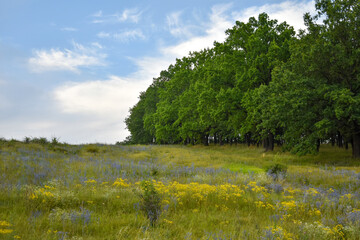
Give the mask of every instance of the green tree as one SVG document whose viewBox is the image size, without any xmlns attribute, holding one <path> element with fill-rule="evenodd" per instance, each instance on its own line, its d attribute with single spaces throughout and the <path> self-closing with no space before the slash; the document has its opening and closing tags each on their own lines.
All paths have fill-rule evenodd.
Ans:
<svg viewBox="0 0 360 240">
<path fill-rule="evenodd" d="M 314 89 L 305 89 L 305 92 L 312 91 L 316 93 L 311 104 L 319 107 L 317 108 L 310 107 L 306 110 L 317 116 L 317 118 L 303 124 L 311 124 L 315 126 L 309 135 L 317 135 L 318 138 L 329 139 L 329 135 L 338 132 L 351 141 L 353 148 L 353 157 L 358 158 L 360 157 L 360 44 L 359 40 L 360 36 L 360 1 L 356 0 L 342 1 L 344 0 L 316 0 L 317 15 L 313 16 L 306 14 L 304 18 L 307 29 L 307 33 L 303 32 L 300 36 L 300 39 L 292 49 L 291 70 L 299 79 L 306 79 L 312 86 L 321 84 Z M 301 138 L 305 141 L 307 137 Z M 323 19 L 322 23 L 319 19 Z"/>
<path fill-rule="evenodd" d="M 265 124 L 261 125 L 269 128 L 259 131 L 258 125 L 266 119 L 262 115 L 257 112 L 258 104 L 265 106 L 266 99 L 256 98 L 262 96 L 257 93 L 259 87 L 263 85 L 268 85 L 272 80 L 272 71 L 276 65 L 280 65 L 287 61 L 290 56 L 289 42 L 292 40 L 295 34 L 294 29 L 285 23 L 278 24 L 277 20 L 271 20 L 266 13 L 261 13 L 256 20 L 253 16 L 247 23 L 237 22 L 235 26 L 227 31 L 228 37 L 226 41 L 234 49 L 241 52 L 241 57 L 243 57 L 243 63 L 237 73 L 236 95 L 241 96 L 239 100 L 241 103 L 239 111 L 243 112 L 237 115 L 242 116 L 243 120 L 239 122 L 242 136 L 247 136 L 257 136 L 257 140 L 263 140 L 266 150 L 273 150 L 274 146 L 274 140 L 275 128 Z"/>
</svg>

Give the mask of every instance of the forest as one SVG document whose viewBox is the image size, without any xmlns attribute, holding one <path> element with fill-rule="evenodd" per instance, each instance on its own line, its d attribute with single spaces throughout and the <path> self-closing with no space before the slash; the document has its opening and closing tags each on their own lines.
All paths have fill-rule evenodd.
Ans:
<svg viewBox="0 0 360 240">
<path fill-rule="evenodd" d="M 323 142 L 349 149 L 355 159 L 360 157 L 360 0 L 315 0 L 316 15 L 304 14 L 305 29 L 297 31 L 285 22 L 280 22 L 263 13 L 244 22 L 237 21 L 234 26 L 226 31 L 226 38 L 224 42 L 214 42 L 213 47 L 196 52 L 191 52 L 162 72 L 145 91 L 140 93 L 139 100 L 131 109 L 125 123 L 131 134 L 125 142 L 132 144 L 222 144 L 244 143 L 251 145 L 261 145 L 268 151 L 274 150 L 274 145 L 282 146 L 283 150 L 299 154 L 316 153 Z"/>
</svg>

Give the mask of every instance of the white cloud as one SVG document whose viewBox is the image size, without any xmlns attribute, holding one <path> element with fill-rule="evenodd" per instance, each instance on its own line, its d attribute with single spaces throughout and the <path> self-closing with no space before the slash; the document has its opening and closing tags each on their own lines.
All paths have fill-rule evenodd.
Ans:
<svg viewBox="0 0 360 240">
<path fill-rule="evenodd" d="M 35 56 L 29 59 L 28 61 L 31 71 L 35 72 L 56 71 L 66 71 L 79 72 L 79 67 L 101 66 L 105 66 L 105 61 L 106 55 L 98 52 L 98 48 L 90 47 L 85 47 L 82 45 L 74 42 L 72 50 L 67 49 L 61 50 L 53 48 L 49 50 L 35 50 L 34 53 Z"/>
<path fill-rule="evenodd" d="M 113 33 L 105 32 L 101 32 L 96 35 L 100 38 L 110 38 L 119 41 L 124 42 L 128 42 L 133 40 L 142 39 L 142 40 L 146 39 L 145 35 L 143 33 L 140 29 L 136 29 L 132 30 L 128 30 L 120 32 Z"/>
<path fill-rule="evenodd" d="M 78 29 L 71 27 L 65 27 L 60 29 L 62 30 L 60 31 L 68 31 L 73 32 L 78 31 Z"/>
<path fill-rule="evenodd" d="M 108 79 L 91 81 L 79 83 L 70 82 L 58 88 L 53 92 L 53 96 L 61 113 L 67 115 L 72 122 L 60 121 L 62 132 L 59 136 L 65 136 L 74 135 L 70 140 L 63 138 L 64 140 L 74 142 L 99 142 L 114 143 L 125 138 L 129 133 L 125 128 L 124 120 L 128 113 L 129 108 L 133 106 L 138 100 L 139 91 L 146 90 L 150 81 L 136 81 L 139 79 L 134 79 L 128 78 L 124 79 L 117 76 L 110 76 Z"/>
<path fill-rule="evenodd" d="M 186 24 L 184 25 L 181 20 L 182 11 L 178 11 L 169 14 L 166 16 L 166 20 L 167 26 L 171 34 L 176 37 L 188 37 L 192 36 L 191 32 L 190 30 L 192 26 L 190 24 Z"/>
<path fill-rule="evenodd" d="M 146 83 L 132 80 L 134 79 L 125 79 L 115 76 L 110 76 L 109 79 L 103 80 L 90 81 L 79 83 L 70 82 L 58 88 L 54 92 L 54 99 L 58 102 L 62 112 L 71 114 L 74 113 L 90 114 L 102 116 L 105 118 L 119 118 L 125 116 L 130 106 L 136 103 L 139 91 L 146 89 L 148 85 Z"/>
<path fill-rule="evenodd" d="M 97 42 L 93 42 L 92 44 L 91 42 L 91 45 L 97 48 L 102 49 L 104 48 L 101 44 Z"/>
<path fill-rule="evenodd" d="M 286 21 L 287 23 L 295 28 L 295 30 L 303 29 L 305 28 L 303 18 L 304 13 L 309 12 L 313 15 L 316 13 L 315 8 L 315 2 L 312 0 L 310 1 L 285 1 L 281 3 L 275 4 L 267 4 L 262 6 L 256 7 L 251 7 L 244 10 L 240 12 L 233 12 L 232 15 L 235 19 L 240 21 L 247 22 L 250 17 L 257 17 L 261 13 L 266 12 L 271 19 L 276 19 L 280 22 Z"/>
<path fill-rule="evenodd" d="M 126 9 L 119 13 L 110 14 L 108 15 L 104 15 L 102 11 L 100 11 L 92 15 L 93 18 L 92 23 L 98 24 L 99 23 L 118 23 L 127 22 L 138 23 L 141 18 L 142 12 L 137 9 L 138 8 L 135 8 L 131 9 Z"/>
<path fill-rule="evenodd" d="M 212 8 L 212 12 L 209 16 L 210 21 L 204 25 L 205 30 L 206 28 L 205 34 L 201 36 L 195 36 L 188 39 L 176 45 L 172 46 L 167 46 L 161 49 L 162 53 L 167 56 L 170 55 L 176 58 L 182 57 L 187 55 L 191 51 L 197 51 L 201 50 L 205 48 L 209 48 L 213 46 L 213 42 L 216 41 L 221 42 L 225 40 L 225 30 L 233 25 L 233 21 L 227 17 L 229 16 L 225 12 L 230 9 L 231 5 L 228 4 L 224 5 L 217 5 Z"/>
</svg>

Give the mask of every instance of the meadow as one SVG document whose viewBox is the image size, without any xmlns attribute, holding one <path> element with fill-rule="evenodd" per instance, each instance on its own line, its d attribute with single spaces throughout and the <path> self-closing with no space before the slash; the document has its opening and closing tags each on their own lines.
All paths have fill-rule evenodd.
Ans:
<svg viewBox="0 0 360 240">
<path fill-rule="evenodd" d="M 90 144 L 86 145 L 70 145 L 57 143 L 25 142 L 0 140 L 0 239 L 211 239 L 360 239 L 360 161 L 351 158 L 351 151 L 325 145 L 321 146 L 319 154 L 299 157 L 277 149 L 273 152 L 264 152 L 262 148 L 239 145 L 227 146 L 175 146 L 143 145 L 129 146 Z"/>
</svg>

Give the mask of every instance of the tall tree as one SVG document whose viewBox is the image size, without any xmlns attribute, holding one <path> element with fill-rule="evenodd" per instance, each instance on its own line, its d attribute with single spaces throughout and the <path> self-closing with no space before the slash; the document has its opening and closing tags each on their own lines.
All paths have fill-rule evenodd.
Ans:
<svg viewBox="0 0 360 240">
<path fill-rule="evenodd" d="M 273 150 L 274 146 L 274 138 L 275 130 L 271 128 L 260 131 L 257 127 L 263 120 L 260 115 L 256 113 L 256 109 L 252 101 L 256 101 L 255 96 L 260 96 L 256 92 L 261 85 L 268 85 L 272 79 L 272 71 L 276 65 L 279 65 L 288 60 L 290 56 L 289 43 L 295 33 L 292 27 L 285 23 L 278 24 L 277 20 L 271 20 L 266 13 L 261 13 L 257 19 L 253 17 L 249 19 L 248 23 L 236 22 L 235 26 L 227 31 L 228 37 L 226 42 L 236 49 L 241 52 L 244 60 L 240 70 L 237 74 L 237 82 L 236 89 L 238 92 L 237 96 L 244 96 L 238 101 L 241 101 L 241 110 L 245 119 L 237 124 L 241 124 L 241 132 L 243 136 L 247 135 L 251 132 L 253 136 L 258 136 L 258 140 L 263 140 L 266 150 Z M 259 99 L 259 101 L 265 101 L 265 99 Z"/>
<path fill-rule="evenodd" d="M 317 0 L 315 5 L 318 12 L 316 16 L 304 15 L 305 23 L 307 27 L 307 33 L 303 33 L 300 37 L 299 45 L 293 49 L 292 64 L 292 70 L 301 78 L 311 79 L 314 81 L 322 82 L 327 91 L 322 94 L 323 105 L 316 114 L 320 117 L 318 122 L 314 122 L 318 127 L 316 133 L 324 138 L 326 134 L 339 132 L 344 136 L 351 141 L 353 148 L 353 157 L 360 158 L 360 0 Z"/>
</svg>

